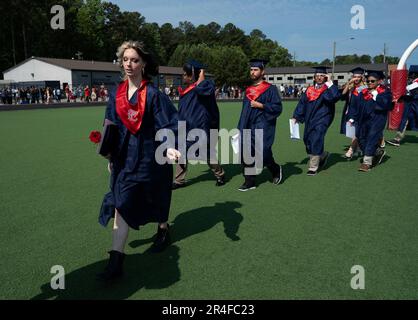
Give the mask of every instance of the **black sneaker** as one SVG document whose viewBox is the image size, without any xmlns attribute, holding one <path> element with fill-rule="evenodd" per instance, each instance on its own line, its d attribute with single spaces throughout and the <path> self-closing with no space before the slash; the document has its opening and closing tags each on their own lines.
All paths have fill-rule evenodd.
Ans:
<svg viewBox="0 0 418 320">
<path fill-rule="evenodd" d="M 256 189 L 256 186 L 254 185 L 248 185 L 244 183 L 238 190 L 242 192 L 245 192 L 251 190 Z"/>
<path fill-rule="evenodd" d="M 186 185 L 185 183 L 181 184 L 180 184 L 173 182 L 172 186 L 172 190 L 174 190 L 185 187 Z"/>
<path fill-rule="evenodd" d="M 329 152 L 326 152 L 325 156 L 324 158 L 320 160 L 319 164 L 319 168 L 322 169 L 326 166 L 328 159 L 330 155 Z"/>
<path fill-rule="evenodd" d="M 171 244 L 171 239 L 169 231 L 169 226 L 168 224 L 166 229 L 158 227 L 157 234 L 154 241 L 153 245 L 151 246 L 151 250 L 153 253 L 157 253 L 161 252 L 167 247 Z"/>
<path fill-rule="evenodd" d="M 381 163 L 383 159 L 386 154 L 386 152 L 382 149 L 380 149 L 380 151 L 379 149 L 373 159 L 373 166 L 377 166 L 377 165 L 381 164 Z"/>
<path fill-rule="evenodd" d="M 273 178 L 273 184 L 278 185 L 279 185 L 282 180 L 282 168 L 279 164 L 278 167 L 278 172 Z"/>
<path fill-rule="evenodd" d="M 225 185 L 225 182 L 223 178 L 219 179 L 217 179 L 216 184 L 216 186 L 219 186 L 217 187 Z"/>
<path fill-rule="evenodd" d="M 309 170 L 307 173 L 308 176 L 316 176 L 317 175 L 317 171 Z"/>
<path fill-rule="evenodd" d="M 391 139 L 393 140 L 387 140 L 386 142 L 391 145 L 394 146 L 399 147 L 400 145 L 400 141 L 396 139 Z"/>
</svg>

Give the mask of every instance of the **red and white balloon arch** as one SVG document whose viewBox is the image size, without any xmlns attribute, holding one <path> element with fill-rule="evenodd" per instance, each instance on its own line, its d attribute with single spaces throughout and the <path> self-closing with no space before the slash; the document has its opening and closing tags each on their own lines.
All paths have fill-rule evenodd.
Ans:
<svg viewBox="0 0 418 320">
<path fill-rule="evenodd" d="M 407 49 L 402 56 L 397 67 L 397 70 L 393 70 L 391 73 L 391 87 L 393 98 L 397 100 L 400 97 L 406 93 L 406 89 L 408 77 L 408 71 L 406 68 L 406 62 L 415 49 L 418 47 L 418 39 L 416 39 Z M 394 109 L 390 112 L 389 116 L 388 127 L 389 130 L 396 130 L 399 128 L 404 108 L 404 103 L 395 103 Z"/>
</svg>

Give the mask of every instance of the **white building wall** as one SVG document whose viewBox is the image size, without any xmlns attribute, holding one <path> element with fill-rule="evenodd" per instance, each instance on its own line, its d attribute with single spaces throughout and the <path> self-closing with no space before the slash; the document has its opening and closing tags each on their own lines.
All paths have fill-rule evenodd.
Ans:
<svg viewBox="0 0 418 320">
<path fill-rule="evenodd" d="M 13 80 L 16 82 L 45 81 L 60 81 L 62 85 L 62 83 L 71 83 L 71 71 L 67 69 L 50 64 L 36 59 L 31 59 L 7 72 L 4 72 L 4 80 Z"/>
<path fill-rule="evenodd" d="M 270 74 L 266 75 L 266 80 L 270 83 L 274 84 L 278 86 L 283 85 L 290 85 L 294 86 L 296 83 L 295 79 L 306 79 L 306 83 L 301 86 L 308 85 L 313 85 L 313 76 L 314 78 L 313 72 L 309 74 Z M 334 74 L 334 80 L 337 80 L 339 85 L 345 84 L 351 77 L 351 73 L 340 72 Z M 299 86 L 302 84 L 298 84 Z"/>
</svg>

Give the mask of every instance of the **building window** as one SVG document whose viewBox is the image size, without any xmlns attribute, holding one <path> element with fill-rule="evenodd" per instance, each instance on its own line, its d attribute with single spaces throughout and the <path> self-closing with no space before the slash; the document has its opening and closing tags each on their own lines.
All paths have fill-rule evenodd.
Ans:
<svg viewBox="0 0 418 320">
<path fill-rule="evenodd" d="M 295 78 L 291 77 L 288 77 L 287 80 L 293 80 Z"/>
<path fill-rule="evenodd" d="M 340 80 L 343 80 L 344 78 L 344 76 L 338 76 L 339 81 Z"/>
<path fill-rule="evenodd" d="M 274 81 L 274 77 L 269 77 L 269 81 Z"/>
<path fill-rule="evenodd" d="M 307 79 L 308 80 L 313 80 L 313 77 L 312 76 L 308 76 Z"/>
<path fill-rule="evenodd" d="M 282 79 L 282 77 L 277 77 L 277 81 L 281 81 Z"/>
</svg>

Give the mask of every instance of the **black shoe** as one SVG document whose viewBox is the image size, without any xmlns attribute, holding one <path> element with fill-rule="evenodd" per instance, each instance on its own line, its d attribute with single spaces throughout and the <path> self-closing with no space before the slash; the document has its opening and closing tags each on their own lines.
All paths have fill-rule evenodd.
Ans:
<svg viewBox="0 0 418 320">
<path fill-rule="evenodd" d="M 217 179 L 216 186 L 222 186 L 226 184 L 223 178 L 219 178 L 221 179 Z"/>
<path fill-rule="evenodd" d="M 400 141 L 396 139 L 391 139 L 393 140 L 387 140 L 386 142 L 391 145 L 394 146 L 399 147 L 400 145 Z"/>
<path fill-rule="evenodd" d="M 381 164 L 381 163 L 383 159 L 386 154 L 386 153 L 383 149 L 379 149 L 376 153 L 377 154 L 373 157 L 373 161 L 372 166 L 376 166 L 380 164 Z"/>
<path fill-rule="evenodd" d="M 169 231 L 169 226 L 168 224 L 166 229 L 158 227 L 157 234 L 155 238 L 154 242 L 150 250 L 154 253 L 158 253 L 163 251 L 167 247 L 171 244 L 171 239 Z"/>
<path fill-rule="evenodd" d="M 113 250 L 108 252 L 110 256 L 107 267 L 105 268 L 104 272 L 97 275 L 97 280 L 104 281 L 108 281 L 121 277 L 123 274 L 123 262 L 126 254 L 116 251 Z"/>
<path fill-rule="evenodd" d="M 248 185 L 245 183 L 237 190 L 244 192 L 251 190 L 256 189 L 256 186 L 254 185 Z"/>
<path fill-rule="evenodd" d="M 172 186 L 172 190 L 174 190 L 185 187 L 186 185 L 185 183 L 181 184 L 180 184 L 173 182 Z"/>
<path fill-rule="evenodd" d="M 277 174 L 273 177 L 273 184 L 278 185 L 279 185 L 282 180 L 282 168 L 279 164 L 278 166 L 278 170 Z"/>
<path fill-rule="evenodd" d="M 309 170 L 307 173 L 308 176 L 316 176 L 317 175 L 317 171 Z"/>
<path fill-rule="evenodd" d="M 326 154 L 324 158 L 320 160 L 319 164 L 319 168 L 322 169 L 326 166 L 329 156 L 330 155 L 329 152 L 326 152 Z"/>
</svg>

